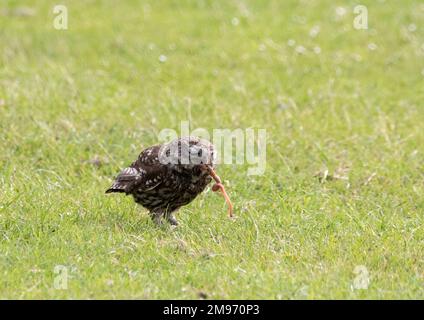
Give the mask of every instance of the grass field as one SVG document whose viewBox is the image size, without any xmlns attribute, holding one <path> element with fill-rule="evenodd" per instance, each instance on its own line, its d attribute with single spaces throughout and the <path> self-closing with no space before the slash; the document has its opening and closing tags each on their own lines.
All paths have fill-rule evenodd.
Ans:
<svg viewBox="0 0 424 320">
<path fill-rule="evenodd" d="M 251 299 L 402 298 L 424 299 L 424 4 L 419 1 L 361 1 L 368 9 L 368 29 L 358 30 L 353 27 L 355 1 L 99 1 L 59 1 L 68 7 L 68 30 L 56 30 L 53 26 L 55 1 L 5 1 L 0 6 L 0 298 L 112 298 Z M 246 176 L 247 165 L 222 165 L 218 170 L 235 205 L 237 219 L 228 220 L 223 199 L 209 190 L 179 212 L 180 226 L 175 229 L 155 226 L 144 209 L 136 206 L 130 197 L 103 194 L 119 170 L 134 160 L 141 149 L 157 143 L 157 134 L 164 128 L 178 129 L 182 120 L 190 120 L 193 128 L 262 128 L 267 130 L 267 170 L 263 176 Z M 364 277 L 367 289 L 354 285 Z"/>
</svg>

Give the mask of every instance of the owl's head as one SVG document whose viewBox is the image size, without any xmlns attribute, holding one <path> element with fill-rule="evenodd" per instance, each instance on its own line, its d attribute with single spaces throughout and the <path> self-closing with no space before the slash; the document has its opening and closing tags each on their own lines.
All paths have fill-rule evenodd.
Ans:
<svg viewBox="0 0 424 320">
<path fill-rule="evenodd" d="M 167 165 L 178 171 L 192 171 L 195 169 L 201 169 L 207 166 L 214 167 L 216 163 L 216 153 L 213 144 L 206 140 L 193 136 L 189 136 L 176 139 L 163 145 L 162 146 L 159 151 L 159 161 L 163 164 Z"/>
</svg>

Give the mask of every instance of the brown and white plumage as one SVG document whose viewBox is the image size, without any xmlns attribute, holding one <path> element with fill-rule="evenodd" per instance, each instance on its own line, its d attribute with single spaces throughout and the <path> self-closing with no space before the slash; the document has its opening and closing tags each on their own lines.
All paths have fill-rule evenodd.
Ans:
<svg viewBox="0 0 424 320">
<path fill-rule="evenodd" d="M 208 141 L 194 137 L 184 137 L 163 145 L 156 145 L 143 150 L 136 161 L 126 168 L 122 170 L 106 193 L 118 192 L 132 195 L 137 203 L 148 209 L 154 221 L 160 223 L 163 218 L 173 225 L 178 224 L 173 213 L 181 207 L 193 201 L 207 186 L 214 179 L 217 183 L 212 190 L 222 190 L 227 201 L 229 201 L 224 188 L 214 171 L 215 164 L 214 160 L 215 153 L 214 146 Z M 232 209 L 230 202 L 230 215 Z"/>
</svg>

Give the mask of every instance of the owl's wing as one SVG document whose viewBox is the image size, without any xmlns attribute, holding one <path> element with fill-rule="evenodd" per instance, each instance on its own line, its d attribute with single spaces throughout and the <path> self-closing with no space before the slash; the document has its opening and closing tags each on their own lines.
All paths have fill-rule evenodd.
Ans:
<svg viewBox="0 0 424 320">
<path fill-rule="evenodd" d="M 146 191 L 154 189 L 162 183 L 163 179 L 166 174 L 167 168 L 159 162 L 158 157 L 159 146 L 153 146 L 142 151 L 137 160 L 130 166 L 122 170 L 116 178 L 111 187 L 105 193 L 120 192 L 128 194 L 137 189 L 142 191 Z"/>
<path fill-rule="evenodd" d="M 143 174 L 143 172 L 138 171 L 136 168 L 132 167 L 128 167 L 124 169 L 118 174 L 118 175 L 112 185 L 105 193 L 120 192 L 130 193 L 135 183 L 142 178 Z"/>
</svg>

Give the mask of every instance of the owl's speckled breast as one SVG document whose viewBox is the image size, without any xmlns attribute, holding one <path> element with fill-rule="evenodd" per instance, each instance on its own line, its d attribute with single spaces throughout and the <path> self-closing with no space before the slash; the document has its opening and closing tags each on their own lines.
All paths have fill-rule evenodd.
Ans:
<svg viewBox="0 0 424 320">
<path fill-rule="evenodd" d="M 194 200 L 207 186 L 212 180 L 209 175 L 201 174 L 186 174 L 188 175 L 181 174 L 176 175 L 170 175 L 171 178 L 148 191 L 144 190 L 137 191 L 133 193 L 135 201 L 151 211 L 174 211 Z"/>
</svg>

